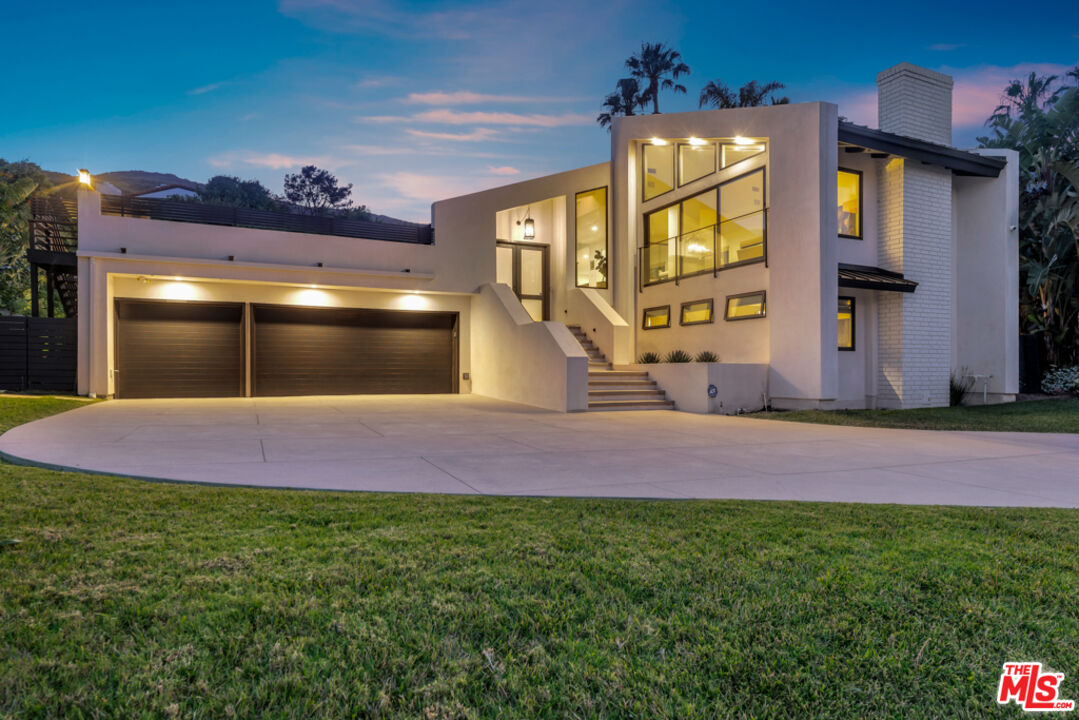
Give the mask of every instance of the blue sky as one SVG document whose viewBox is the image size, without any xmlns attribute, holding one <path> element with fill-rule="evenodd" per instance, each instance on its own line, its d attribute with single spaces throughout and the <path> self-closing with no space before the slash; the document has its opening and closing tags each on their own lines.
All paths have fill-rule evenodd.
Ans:
<svg viewBox="0 0 1079 720">
<path fill-rule="evenodd" d="M 793 101 L 826 100 L 839 103 L 841 115 L 875 125 L 875 73 L 904 60 L 952 74 L 956 79 L 955 144 L 972 145 L 1006 81 L 1030 71 L 1061 72 L 1079 63 L 1079 13 L 1072 2 L 978 3 L 817 3 L 615 2 L 373 2 L 361 0 L 281 0 L 273 2 L 8 3 L 0 60 L 8 72 L 0 121 L 0 158 L 34 160 L 47 169 L 72 172 L 80 166 L 95 172 L 136 169 L 171 172 L 200 181 L 219 173 L 257 178 L 278 193 L 285 173 L 309 162 L 329 168 L 354 186 L 354 199 L 375 211 L 415 220 L 428 219 L 431 200 L 607 160 L 609 136 L 593 122 L 603 97 L 624 74 L 623 61 L 645 41 L 665 41 L 680 50 L 691 68 L 686 96 L 663 95 L 662 111 L 694 110 L 699 87 L 715 77 L 735 86 L 751 79 L 782 81 Z"/>
</svg>

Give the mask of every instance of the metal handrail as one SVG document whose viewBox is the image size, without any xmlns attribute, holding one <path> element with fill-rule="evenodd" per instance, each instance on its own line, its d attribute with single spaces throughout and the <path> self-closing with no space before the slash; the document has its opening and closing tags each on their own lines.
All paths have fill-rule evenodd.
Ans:
<svg viewBox="0 0 1079 720">
<path fill-rule="evenodd" d="M 718 275 L 718 271 L 733 264 L 729 263 L 721 265 L 717 262 L 718 254 L 717 238 L 723 225 L 762 213 L 766 216 L 768 208 L 758 210 L 725 220 L 658 241 L 652 242 L 645 246 L 638 248 L 639 287 L 643 287 L 673 281 L 677 284 L 680 279 L 711 272 L 714 277 Z M 711 266 L 686 273 L 684 266 L 685 250 L 682 245 L 690 238 L 700 242 L 701 234 L 711 230 Z M 669 257 L 669 247 L 673 240 L 675 244 L 675 266 L 673 275 L 659 280 L 646 279 L 646 272 L 650 275 L 652 266 L 650 262 L 650 252 L 652 248 L 667 247 Z M 705 246 L 704 251 L 710 250 Z"/>
</svg>

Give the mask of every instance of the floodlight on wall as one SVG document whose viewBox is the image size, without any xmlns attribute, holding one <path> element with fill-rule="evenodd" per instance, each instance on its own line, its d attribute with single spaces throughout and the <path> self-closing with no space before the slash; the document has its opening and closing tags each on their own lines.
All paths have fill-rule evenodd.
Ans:
<svg viewBox="0 0 1079 720">
<path fill-rule="evenodd" d="M 667 145 L 669 143 L 665 140 L 657 137 L 653 137 L 649 140 L 652 145 L 661 146 Z"/>
<path fill-rule="evenodd" d="M 705 141 L 699 138 L 695 137 L 689 137 L 688 140 L 689 145 L 697 147 L 705 145 L 706 143 Z"/>
<path fill-rule="evenodd" d="M 751 145 L 755 143 L 752 139 L 741 136 L 737 136 L 733 138 L 733 143 L 736 145 Z"/>
<path fill-rule="evenodd" d="M 78 169 L 78 183 L 88 188 L 92 187 L 92 178 L 90 172 L 86 169 Z"/>
</svg>

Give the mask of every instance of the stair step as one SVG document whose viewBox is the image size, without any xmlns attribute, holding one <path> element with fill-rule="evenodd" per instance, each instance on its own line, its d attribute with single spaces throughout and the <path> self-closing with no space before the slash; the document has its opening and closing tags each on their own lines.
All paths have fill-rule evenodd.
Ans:
<svg viewBox="0 0 1079 720">
<path fill-rule="evenodd" d="M 666 395 L 664 391 L 656 389 L 627 389 L 595 390 L 588 390 L 589 401 L 618 400 L 630 400 L 634 401 L 649 400 L 667 400 Z"/>
<path fill-rule="evenodd" d="M 665 409 L 674 410 L 674 405 L 673 401 L 665 400 L 603 400 L 601 401 L 590 401 L 587 408 L 591 411 L 616 411 L 639 410 L 661 410 Z"/>
<path fill-rule="evenodd" d="M 589 373 L 589 380 L 591 382 L 597 379 L 622 378 L 649 378 L 648 373 L 644 371 L 624 370 L 615 370 L 611 368 L 603 369 L 590 368 Z"/>
<path fill-rule="evenodd" d="M 628 389 L 635 390 L 658 389 L 658 384 L 655 380 L 629 378 L 620 380 L 603 380 L 589 379 L 589 390 L 605 390 Z"/>
</svg>

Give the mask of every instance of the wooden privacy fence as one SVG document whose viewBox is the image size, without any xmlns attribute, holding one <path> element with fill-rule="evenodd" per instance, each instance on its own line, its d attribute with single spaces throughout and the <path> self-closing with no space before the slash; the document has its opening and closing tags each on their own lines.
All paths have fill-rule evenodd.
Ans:
<svg viewBox="0 0 1079 720">
<path fill-rule="evenodd" d="M 12 391 L 40 390 L 76 392 L 77 343 L 77 318 L 49 318 L 16 316 L 0 317 L 0 389 Z"/>
</svg>

